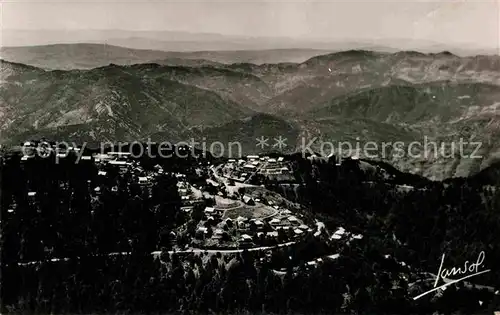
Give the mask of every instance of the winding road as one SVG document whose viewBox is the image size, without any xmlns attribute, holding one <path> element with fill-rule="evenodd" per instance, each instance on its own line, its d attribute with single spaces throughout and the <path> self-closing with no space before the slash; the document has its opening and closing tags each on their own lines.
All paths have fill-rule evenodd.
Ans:
<svg viewBox="0 0 500 315">
<path fill-rule="evenodd" d="M 297 242 L 293 241 L 273 246 L 266 246 L 250 248 L 240 249 L 202 249 L 196 248 L 185 250 L 176 251 L 172 250 L 167 252 L 170 254 L 185 254 L 192 253 L 197 254 L 202 253 L 206 253 L 217 254 L 215 253 L 228 254 L 241 253 L 245 251 L 251 252 L 256 251 L 261 251 L 268 250 L 290 246 Z M 72 258 L 53 258 L 43 261 L 39 261 L 21 262 L 16 264 L 19 266 L 26 266 L 33 265 L 50 262 L 68 261 Z M 131 252 L 113 252 L 106 255 L 110 256 L 124 256 L 131 255 Z M 162 251 L 154 251 L 150 253 L 156 258 L 162 254 Z M 79 259 L 79 257 L 76 258 Z"/>
</svg>

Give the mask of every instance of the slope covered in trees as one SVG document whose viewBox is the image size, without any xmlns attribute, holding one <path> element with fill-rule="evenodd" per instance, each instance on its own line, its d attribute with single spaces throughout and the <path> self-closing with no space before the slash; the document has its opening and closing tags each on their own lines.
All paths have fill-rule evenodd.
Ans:
<svg viewBox="0 0 500 315">
<path fill-rule="evenodd" d="M 500 196 L 498 190 L 476 178 L 433 182 L 389 169 L 378 163 L 375 173 L 366 173 L 357 161 L 346 160 L 340 167 L 331 162 L 313 161 L 297 156 L 290 157 L 297 186 L 267 180 L 266 186 L 292 201 L 300 202 L 309 216 L 325 223 L 327 230 L 332 232 L 339 226 L 364 236 L 361 240 L 343 243 L 330 240 L 327 232 L 319 237 L 309 237 L 295 245 L 266 252 L 258 251 L 235 253 L 167 253 L 171 247 L 170 234 L 174 227 L 185 222 L 181 211 L 174 173 L 182 170 L 193 181 L 203 182 L 196 171 L 202 161 L 194 159 L 137 160 L 146 170 L 160 164 L 166 173 L 158 177 L 148 191 L 136 185 L 133 174 L 121 174 L 110 168 L 105 178 L 98 177 L 94 164 L 75 163 L 69 159 L 59 166 L 49 159 L 37 159 L 21 164 L 18 156 L 7 156 L 2 165 L 2 239 L 2 313 L 66 313 L 167 312 L 179 311 L 233 313 L 242 311 L 278 313 L 293 312 L 430 314 L 436 311 L 443 314 L 469 313 L 499 307 L 494 294 L 500 282 L 498 231 L 500 223 Z M 466 259 L 473 260 L 481 250 L 486 253 L 484 264 L 491 272 L 477 277 L 471 282 L 486 286 L 475 289 L 459 284 L 415 301 L 413 297 L 432 287 L 433 283 L 417 282 L 428 277 L 425 273 L 437 273 L 441 256 L 445 252 L 447 266 L 461 266 Z M 305 262 L 337 252 L 339 258 L 325 259 L 312 267 Z M 158 260 L 149 252 L 164 249 Z M 37 191 L 35 199 L 27 197 L 27 191 Z M 94 189 L 97 185 L 102 188 L 97 198 Z M 56 257 L 66 257 L 66 260 L 50 261 Z M 378 176 L 387 171 L 391 176 Z"/>
</svg>

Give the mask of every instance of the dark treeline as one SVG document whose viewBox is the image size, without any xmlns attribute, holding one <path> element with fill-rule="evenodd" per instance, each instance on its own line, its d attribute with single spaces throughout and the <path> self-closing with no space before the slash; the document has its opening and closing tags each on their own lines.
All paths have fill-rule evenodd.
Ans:
<svg viewBox="0 0 500 315">
<path fill-rule="evenodd" d="M 2 262 L 8 264 L 15 260 L 26 261 L 46 259 L 53 257 L 64 257 L 85 256 L 91 254 L 136 250 L 151 251 L 161 245 L 161 229 L 167 229 L 178 220 L 180 201 L 175 185 L 177 181 L 173 175 L 163 175 L 157 178 L 153 186 L 146 189 L 133 180 L 135 176 L 128 172 L 121 175 L 117 169 L 111 167 L 105 168 L 107 176 L 98 176 L 97 169 L 93 163 L 88 162 L 74 163 L 71 156 L 64 161 L 57 164 L 49 158 L 36 158 L 20 163 L 18 158 L 7 159 L 2 171 L 2 229 L 3 233 Z M 27 192 L 37 192 L 33 197 Z"/>
<path fill-rule="evenodd" d="M 259 264 L 259 254 L 245 252 L 241 254 L 230 255 L 194 256 L 162 255 L 161 259 L 153 259 L 151 255 L 113 256 L 102 256 L 52 264 L 46 263 L 35 268 L 26 266 L 5 269 L 5 285 L 9 285 L 9 291 L 3 293 L 5 297 L 16 298 L 15 303 L 10 303 L 11 299 L 5 300 L 6 310 L 14 313 L 23 312 L 58 313 L 62 312 L 81 313 L 132 311 L 137 312 L 193 311 L 204 313 L 213 311 L 223 313 L 241 311 L 286 313 L 293 310 L 305 313 L 325 312 L 342 313 L 353 311 L 370 310 L 386 313 L 393 309 L 406 310 L 409 304 L 403 293 L 393 294 L 388 286 L 382 283 L 376 284 L 376 275 L 363 275 L 363 264 L 373 263 L 356 252 L 334 263 L 328 261 L 314 269 L 300 268 L 294 271 L 290 269 L 282 275 L 276 274 L 267 263 Z M 371 278 L 372 284 L 365 288 L 367 277 Z M 278 257 L 284 253 L 275 253 Z"/>
<path fill-rule="evenodd" d="M 494 295 L 487 290 L 459 289 L 452 285 L 441 295 L 434 294 L 414 302 L 412 298 L 430 287 L 422 285 L 410 286 L 424 272 L 437 273 L 441 256 L 445 252 L 447 266 L 462 266 L 465 260 L 474 260 L 481 250 L 486 252 L 485 265 L 493 271 L 476 278 L 483 284 L 493 286 L 500 284 L 500 251 L 498 237 L 500 221 L 500 193 L 475 181 L 459 179 L 436 183 L 393 171 L 393 179 L 364 174 L 355 161 L 347 161 L 340 167 L 334 163 L 314 162 L 295 156 L 290 157 L 298 187 L 268 181 L 265 186 L 303 205 L 310 215 L 325 223 L 330 232 L 341 226 L 352 232 L 364 234 L 363 240 L 336 246 L 323 234 L 320 239 L 309 237 L 295 246 L 273 250 L 269 258 L 265 252 L 246 252 L 235 254 L 167 254 L 172 247 L 171 230 L 182 224 L 191 224 L 180 209 L 181 202 L 177 190 L 175 172 L 182 171 L 190 182 L 204 183 L 204 175 L 199 175 L 195 170 L 208 162 L 200 159 L 152 159 L 145 157 L 136 160 L 142 169 L 152 169 L 159 164 L 165 171 L 146 187 L 138 185 L 135 172 L 122 173 L 111 167 L 105 168 L 106 176 L 100 176 L 94 163 L 75 163 L 72 155 L 57 165 L 49 158 L 36 158 L 21 163 L 19 155 L 4 158 L 1 173 L 2 313 L 98 313 L 135 312 L 162 313 L 175 311 L 209 313 L 261 312 L 280 313 L 294 312 L 309 313 L 430 314 L 436 311 L 443 314 L 466 313 L 495 307 Z M 305 262 L 321 255 L 340 253 L 337 260 L 326 259 L 311 269 Z M 400 191 L 395 184 L 415 185 L 412 191 Z M 149 252 L 160 249 L 164 251 L 157 260 Z M 51 262 L 56 257 L 69 260 Z M 126 255 L 108 255 L 120 252 L 130 253 Z M 36 261 L 28 266 L 18 263 Z M 27 196 L 30 191 L 36 192 L 36 196 Z"/>
<path fill-rule="evenodd" d="M 422 272 L 438 273 L 442 255 L 445 254 L 445 267 L 463 268 L 467 260 L 471 263 L 476 262 L 481 251 L 485 251 L 485 260 L 479 270 L 492 269 L 490 272 L 474 278 L 471 282 L 490 286 L 498 290 L 500 282 L 500 233 L 500 190 L 498 186 L 490 186 L 495 183 L 489 172 L 496 172 L 495 166 L 471 178 L 450 179 L 443 182 L 433 182 L 422 179 L 417 176 L 391 171 L 394 177 L 388 179 L 372 174 L 368 177 L 359 166 L 359 161 L 346 160 L 342 166 L 337 166 L 333 160 L 329 162 L 311 162 L 294 155 L 293 160 L 295 175 L 302 183 L 292 191 L 288 187 L 273 183 L 268 183 L 268 187 L 304 205 L 318 217 L 323 219 L 330 228 L 341 225 L 351 230 L 364 234 L 369 242 L 379 244 L 378 249 L 381 254 L 388 254 L 412 267 L 413 273 Z M 461 303 L 478 303 L 470 298 L 461 298 L 464 293 L 447 290 L 444 297 L 454 301 L 457 310 L 461 308 Z M 413 190 L 400 189 L 395 183 L 413 185 Z M 384 167 L 388 167 L 382 163 L 372 163 Z"/>
</svg>

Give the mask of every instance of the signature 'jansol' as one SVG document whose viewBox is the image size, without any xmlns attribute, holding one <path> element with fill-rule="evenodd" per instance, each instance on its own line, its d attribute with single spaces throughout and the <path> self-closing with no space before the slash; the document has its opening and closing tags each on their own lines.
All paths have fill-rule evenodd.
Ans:
<svg viewBox="0 0 500 315">
<path fill-rule="evenodd" d="M 445 254 L 443 254 L 437 276 L 436 277 L 434 285 L 434 288 L 417 296 L 413 298 L 415 300 L 430 293 L 471 277 L 491 271 L 490 269 L 484 270 L 480 270 L 481 266 L 482 268 L 485 257 L 485 252 L 481 251 L 475 261 L 466 261 L 463 266 L 459 267 L 452 267 L 451 269 L 443 268 L 445 258 Z M 449 276 L 456 276 L 459 275 L 463 275 L 463 277 L 456 279 L 450 279 Z M 438 283 L 441 278 L 445 283 L 438 287 Z"/>
<path fill-rule="evenodd" d="M 468 273 L 473 273 L 477 274 L 484 261 L 485 257 L 485 252 L 481 251 L 477 258 L 475 262 L 466 261 L 463 267 L 454 267 L 450 269 L 445 268 L 443 269 L 444 260 L 445 258 L 445 254 L 442 255 L 441 263 L 439 269 L 434 286 L 436 287 L 440 278 L 444 280 L 452 276 L 460 275 L 464 275 Z"/>
</svg>

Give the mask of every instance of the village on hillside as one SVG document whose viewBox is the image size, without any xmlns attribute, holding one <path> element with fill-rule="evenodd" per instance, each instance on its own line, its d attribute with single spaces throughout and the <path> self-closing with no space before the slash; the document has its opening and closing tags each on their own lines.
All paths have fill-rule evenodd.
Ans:
<svg viewBox="0 0 500 315">
<path fill-rule="evenodd" d="M 186 174 L 182 172 L 167 172 L 158 164 L 151 167 L 144 167 L 130 152 L 109 150 L 104 153 L 81 153 L 79 147 L 70 147 L 63 150 L 55 146 L 41 148 L 34 143 L 26 142 L 20 162 L 26 164 L 44 150 L 52 153 L 60 164 L 71 156 L 71 152 L 79 154 L 79 163 L 83 166 L 94 166 L 97 170 L 96 180 L 88 180 L 88 188 L 92 198 L 98 200 L 105 189 L 117 194 L 120 189 L 128 189 L 132 186 L 139 187 L 142 193 L 151 196 L 153 187 L 158 178 L 165 175 L 175 177 L 183 223 L 171 231 L 168 237 L 169 247 L 178 252 L 198 250 L 217 250 L 224 251 L 265 249 L 293 244 L 309 238 L 315 238 L 333 244 L 338 249 L 352 241 L 362 239 L 364 235 L 351 233 L 340 227 L 332 233 L 326 230 L 325 225 L 312 217 L 298 205 L 267 189 L 261 182 L 266 180 L 291 184 L 294 180 L 292 165 L 285 156 L 265 156 L 251 155 L 237 159 L 226 159 L 216 164 L 203 160 L 197 161 L 193 174 Z M 128 186 L 120 185 L 114 178 L 127 178 Z M 28 191 L 28 197 L 36 203 L 36 191 Z M 339 253 L 333 253 L 327 257 L 331 259 L 338 259 Z M 315 265 L 317 260 L 306 262 L 310 266 Z M 15 212 L 15 204 L 9 209 L 9 213 Z M 64 190 L 66 183 L 61 183 L 60 188 Z"/>
</svg>

